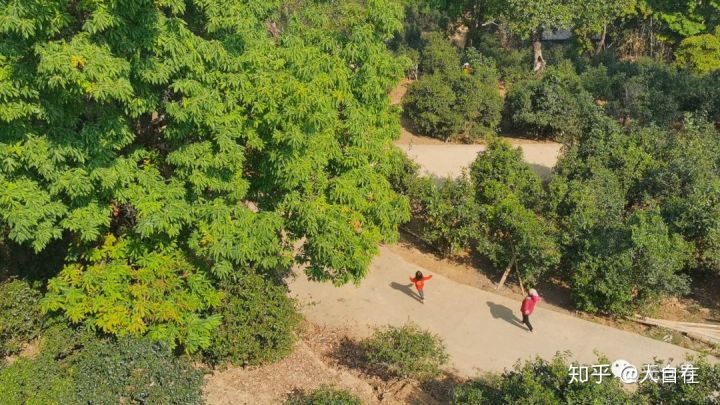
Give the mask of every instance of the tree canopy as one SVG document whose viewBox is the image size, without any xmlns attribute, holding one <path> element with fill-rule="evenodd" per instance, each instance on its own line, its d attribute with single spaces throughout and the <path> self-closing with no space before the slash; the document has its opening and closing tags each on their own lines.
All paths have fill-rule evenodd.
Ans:
<svg viewBox="0 0 720 405">
<path fill-rule="evenodd" d="M 303 263 L 312 279 L 343 283 L 361 280 L 379 242 L 395 238 L 397 224 L 408 217 L 407 201 L 393 192 L 383 170 L 395 152 L 390 142 L 399 132 L 398 114 L 389 104 L 386 92 L 402 74 L 404 66 L 393 60 L 384 43 L 402 28 L 402 6 L 391 0 L 345 3 L 260 1 L 174 0 L 152 1 L 81 2 L 1 0 L 0 9 L 0 228 L 5 239 L 43 251 L 53 239 L 67 241 L 66 266 L 51 283 L 45 307 L 110 333 L 139 333 L 152 323 L 157 335 L 167 340 L 205 342 L 204 333 L 214 322 L 206 311 L 218 302 L 212 283 L 251 269 L 267 273 Z M 102 313 L 133 306 L 133 313 L 118 312 L 119 319 L 105 319 Z"/>
</svg>

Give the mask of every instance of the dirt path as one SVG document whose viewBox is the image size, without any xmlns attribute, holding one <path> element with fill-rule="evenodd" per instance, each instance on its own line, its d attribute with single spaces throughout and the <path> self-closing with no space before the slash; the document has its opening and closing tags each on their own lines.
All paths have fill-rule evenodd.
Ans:
<svg viewBox="0 0 720 405">
<path fill-rule="evenodd" d="M 480 371 L 500 371 L 511 366 L 519 359 L 525 359 L 537 355 L 548 358 L 558 351 L 570 350 L 578 361 L 593 364 L 596 358 L 594 349 L 606 355 L 612 360 L 624 359 L 638 366 L 653 361 L 654 357 L 679 360 L 689 351 L 680 347 L 624 331 L 582 320 L 569 315 L 549 310 L 540 304 L 532 319 L 536 331 L 530 334 L 519 322 L 519 301 L 452 281 L 437 273 L 426 287 L 426 303 L 422 304 L 415 298 L 407 277 L 418 270 L 432 274 L 430 270 L 409 263 L 386 247 L 382 247 L 380 254 L 373 262 L 366 278 L 359 287 L 349 285 L 338 288 L 332 285 L 311 282 L 301 275 L 290 282 L 291 294 L 299 299 L 304 314 L 311 322 L 350 329 L 359 337 L 368 336 L 374 327 L 390 324 L 399 325 L 411 321 L 440 335 L 446 341 L 454 371 L 464 377 L 476 376 Z"/>
<path fill-rule="evenodd" d="M 408 156 L 421 166 L 422 174 L 441 178 L 448 177 L 456 177 L 476 159 L 478 153 L 485 150 L 485 145 L 475 144 L 470 145 L 456 144 L 405 144 L 397 143 L 396 145 L 406 152 Z M 529 143 L 510 140 L 513 145 L 518 146 L 522 149 L 524 158 L 543 179 L 548 177 L 560 154 L 562 145 L 557 143 Z"/>
<path fill-rule="evenodd" d="M 417 135 L 410 130 L 407 122 L 403 122 L 400 137 L 395 144 L 406 152 L 410 158 L 420 165 L 423 174 L 440 178 L 449 177 L 457 177 L 463 169 L 468 167 L 476 157 L 478 153 L 484 151 L 486 145 L 478 144 L 462 144 L 446 143 L 441 140 L 427 136 Z M 547 178 L 558 159 L 562 147 L 559 143 L 547 141 L 541 142 L 521 138 L 503 137 L 512 144 L 522 149 L 525 159 L 541 177 Z M 390 100 L 393 105 L 399 105 L 412 81 L 404 78 L 389 94 Z"/>
</svg>

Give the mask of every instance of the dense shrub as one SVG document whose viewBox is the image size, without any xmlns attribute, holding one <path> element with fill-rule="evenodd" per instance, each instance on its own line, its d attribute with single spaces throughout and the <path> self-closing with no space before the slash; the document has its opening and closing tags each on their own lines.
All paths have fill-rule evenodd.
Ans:
<svg viewBox="0 0 720 405">
<path fill-rule="evenodd" d="M 686 128 L 679 131 L 662 130 L 655 128 L 627 131 L 607 122 L 589 132 L 567 151 L 556 167 L 556 175 L 550 183 L 549 214 L 561 229 L 561 243 L 563 255 L 562 272 L 568 279 L 578 306 L 584 310 L 623 314 L 670 296 L 688 293 L 688 269 L 719 269 L 720 252 L 716 229 L 720 229 L 720 163 L 717 158 L 720 144 L 714 129 L 705 124 L 694 124 L 688 119 Z"/>
<path fill-rule="evenodd" d="M 607 60 L 607 65 L 587 66 L 581 75 L 583 86 L 597 99 L 606 103 L 604 108 L 607 113 L 626 124 L 635 122 L 641 125 L 657 124 L 663 126 L 681 121 L 684 114 L 689 112 L 701 115 L 707 115 L 714 120 L 718 115 L 716 79 L 713 75 L 698 76 L 686 69 L 677 69 L 664 63 L 648 59 L 642 59 L 636 62 L 620 62 L 613 60 Z"/>
<path fill-rule="evenodd" d="M 496 33 L 481 31 L 478 32 L 473 41 L 474 47 L 489 58 L 495 61 L 498 71 L 500 80 L 509 86 L 529 78 L 533 75 L 529 66 L 532 66 L 532 54 L 525 49 L 518 47 L 502 46 Z"/>
<path fill-rule="evenodd" d="M 210 361 L 217 364 L 227 362 L 239 365 L 245 365 L 276 361 L 290 353 L 294 342 L 294 332 L 299 320 L 299 316 L 295 309 L 293 301 L 287 296 L 287 289 L 257 274 L 248 274 L 240 277 L 239 281 L 227 282 L 224 288 L 225 296 L 219 312 L 224 318 L 221 325 L 214 334 L 211 345 L 205 350 Z"/>
<path fill-rule="evenodd" d="M 542 78 L 524 81 L 513 85 L 508 92 L 505 102 L 505 112 L 508 123 L 515 130 L 520 131 L 534 137 L 561 140 L 569 140 L 579 137 L 585 127 L 588 117 L 596 113 L 596 108 L 590 95 L 582 86 L 578 77 L 571 66 L 566 65 L 558 68 L 548 68 Z"/>
<path fill-rule="evenodd" d="M 527 80 L 516 84 L 510 88 L 505 99 L 505 114 L 509 124 L 516 130 L 534 137 L 561 140 L 569 140 L 579 137 L 584 128 L 587 118 L 595 113 L 596 108 L 590 95 L 582 86 L 580 80 L 571 66 L 549 67 L 541 79 Z"/>
<path fill-rule="evenodd" d="M 450 179 L 438 180 L 430 178 L 416 178 L 409 192 L 413 217 L 419 228 L 419 237 L 425 242 L 434 247 L 445 255 L 454 255 L 470 248 L 479 231 L 479 205 L 475 202 L 473 188 L 469 179 L 464 175 L 457 179 Z"/>
<path fill-rule="evenodd" d="M 457 102 L 457 97 L 446 79 L 440 75 L 432 75 L 424 77 L 410 86 L 403 100 L 403 108 L 405 113 L 415 127 L 424 134 L 446 140 L 461 131 L 464 124 L 462 114 L 456 106 Z"/>
<path fill-rule="evenodd" d="M 447 362 L 448 358 L 445 346 L 440 338 L 428 331 L 423 331 L 411 323 L 400 327 L 390 326 L 375 332 L 373 336 L 364 342 L 364 346 L 369 365 L 388 374 L 404 378 L 416 378 L 422 380 L 439 375 L 441 366 Z"/>
<path fill-rule="evenodd" d="M 603 378 L 601 383 L 597 383 L 597 379 L 592 378 L 586 383 L 571 382 L 571 377 L 568 371 L 571 365 L 567 360 L 567 355 L 556 355 L 550 362 L 539 358 L 516 365 L 513 369 L 500 375 L 495 375 L 458 385 L 454 388 L 452 404 L 459 405 L 504 404 L 558 404 L 582 405 L 586 404 L 603 405 L 609 404 L 614 405 L 636 404 L 640 405 L 659 404 L 673 405 L 688 404 L 716 404 L 720 379 L 720 365 L 711 365 L 703 359 L 689 359 L 690 363 L 697 367 L 697 384 L 686 383 L 678 377 L 678 383 L 658 383 L 648 380 L 639 384 L 639 388 L 635 391 L 625 389 L 619 379 L 612 377 Z M 608 359 L 601 358 L 594 364 L 609 364 Z"/>
<path fill-rule="evenodd" d="M 472 70 L 472 75 L 479 77 L 483 83 L 489 86 L 497 86 L 499 78 L 495 60 L 483 54 L 473 47 L 468 47 L 463 50 L 462 58 L 461 62 L 469 64 Z"/>
<path fill-rule="evenodd" d="M 423 74 L 433 74 L 450 75 L 460 71 L 459 56 L 459 51 L 444 35 L 438 32 L 430 32 L 425 36 L 420 58 L 420 69 Z"/>
<path fill-rule="evenodd" d="M 0 398 L 10 403 L 75 404 L 115 404 L 119 403 L 138 404 L 202 404 L 202 372 L 193 368 L 186 358 L 175 356 L 166 345 L 148 340 L 126 337 L 117 339 L 101 338 L 83 329 L 73 329 L 61 324 L 55 324 L 49 328 L 41 340 L 40 353 L 34 358 L 20 358 L 13 364 L 0 370 Z"/>
<path fill-rule="evenodd" d="M 567 360 L 567 355 L 558 354 L 552 360 L 548 361 L 538 358 L 518 364 L 511 370 L 499 375 L 484 379 L 467 382 L 456 387 L 454 391 L 452 404 L 459 405 L 504 404 L 512 405 L 517 404 L 614 404 L 618 405 L 632 403 L 633 395 L 624 389 L 620 381 L 614 378 L 604 378 L 601 384 L 592 383 L 570 383 L 570 377 L 568 371 L 570 365 Z M 599 363 L 607 363 L 606 359 L 601 359 Z"/>
<path fill-rule="evenodd" d="M 705 357 L 689 357 L 687 362 L 697 368 L 695 379 L 696 383 L 684 383 L 678 374 L 678 383 L 674 384 L 661 384 L 648 381 L 639 384 L 638 396 L 643 399 L 649 404 L 678 405 L 691 404 L 716 405 L 720 403 L 720 363 L 710 364 Z M 665 364 L 658 362 L 659 368 L 662 368 Z"/>
<path fill-rule="evenodd" d="M 329 385 L 324 385 L 308 394 L 299 396 L 298 398 L 293 398 L 286 403 L 286 405 L 362 405 L 361 400 L 354 394 L 346 390 L 337 388 Z"/>
<path fill-rule="evenodd" d="M 495 87 L 485 84 L 480 76 L 468 75 L 458 71 L 444 75 L 433 75 L 425 76 L 411 85 L 403 101 L 403 107 L 406 115 L 420 132 L 424 134 L 446 140 L 453 138 L 471 141 L 492 132 L 499 122 L 502 105 L 501 99 Z"/>
<path fill-rule="evenodd" d="M 81 351 L 72 369 L 73 386 L 78 396 L 89 403 L 110 404 L 121 402 L 133 403 L 172 404 L 198 404 L 203 402 L 202 395 L 203 373 L 199 370 L 194 369 L 190 363 L 182 358 L 176 357 L 166 345 L 148 340 L 127 337 L 113 340 L 96 340 Z"/>
<path fill-rule="evenodd" d="M 76 394 L 73 380 L 68 376 L 65 362 L 55 360 L 51 355 L 41 355 L 32 359 L 24 357 L 18 358 L 13 364 L 0 369 L 0 397 L 3 404 L 34 404 L 69 405 L 82 404 Z"/>
<path fill-rule="evenodd" d="M 40 310 L 39 303 L 41 294 L 24 280 L 10 280 L 0 283 L 0 358 L 20 352 L 24 344 L 36 337 L 42 328 L 44 317 Z"/>
</svg>

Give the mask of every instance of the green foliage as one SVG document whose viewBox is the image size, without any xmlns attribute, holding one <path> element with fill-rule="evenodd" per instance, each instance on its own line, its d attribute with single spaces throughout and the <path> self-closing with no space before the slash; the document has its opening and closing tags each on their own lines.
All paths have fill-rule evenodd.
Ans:
<svg viewBox="0 0 720 405">
<path fill-rule="evenodd" d="M 598 230 L 584 241 L 588 248 L 583 253 L 583 259 L 577 262 L 572 273 L 573 294 L 579 307 L 588 311 L 601 311 L 616 314 L 623 314 L 636 307 L 668 296 L 682 294 L 689 292 L 687 277 L 678 273 L 685 267 L 691 257 L 691 248 L 678 234 L 670 234 L 658 212 L 654 211 L 645 212 L 637 211 L 618 228 L 613 228 Z"/>
<path fill-rule="evenodd" d="M 720 21 L 720 2 L 713 0 L 708 1 L 696 0 L 673 1 L 667 0 L 647 0 L 648 5 L 650 6 L 655 16 L 661 21 L 665 23 L 670 32 L 676 36 L 686 37 L 712 31 Z"/>
<path fill-rule="evenodd" d="M 510 87 L 514 84 L 531 78 L 532 73 L 528 68 L 532 63 L 532 55 L 525 50 L 521 50 L 508 46 L 503 46 L 496 35 L 492 33 L 480 32 L 477 35 L 473 43 L 476 44 L 475 48 L 480 51 L 482 55 L 494 61 L 501 80 L 505 83 L 506 87 Z M 470 62 L 472 51 L 467 50 L 466 61 Z M 474 67 L 476 65 L 471 62 Z"/>
<path fill-rule="evenodd" d="M 422 380 L 439 375 L 441 366 L 447 362 L 448 357 L 444 343 L 439 337 L 427 331 L 423 331 L 413 324 L 407 324 L 400 327 L 389 326 L 376 332 L 364 343 L 368 364 L 372 367 L 376 367 L 392 375 L 404 378 L 416 378 Z"/>
<path fill-rule="evenodd" d="M 579 137 L 585 127 L 588 117 L 596 113 L 592 98 L 583 87 L 572 66 L 566 65 L 558 68 L 548 69 L 541 79 L 531 80 L 515 84 L 510 88 L 505 101 L 506 117 L 510 125 L 516 130 L 524 132 L 536 137 L 560 140 L 570 140 Z"/>
<path fill-rule="evenodd" d="M 362 405 L 362 401 L 354 394 L 346 390 L 337 388 L 333 386 L 324 385 L 307 395 L 303 395 L 298 398 L 294 398 L 286 402 L 286 405 Z"/>
<path fill-rule="evenodd" d="M 596 404 L 626 404 L 631 403 L 644 404 L 643 398 L 639 398 L 623 388 L 622 383 L 616 378 L 604 378 L 601 383 L 571 383 L 568 371 L 570 365 L 567 360 L 567 355 L 558 354 L 549 361 L 538 358 L 531 361 L 516 364 L 514 368 L 500 375 L 481 380 L 470 381 L 455 388 L 452 403 L 456 405 L 505 404 Z M 608 364 L 607 359 L 600 358 L 596 364 Z"/>
<path fill-rule="evenodd" d="M 418 222 L 420 227 L 419 236 L 423 241 L 436 248 L 445 255 L 452 255 L 460 253 L 470 248 L 479 231 L 480 221 L 480 214 L 479 207 L 474 198 L 474 190 L 471 182 L 465 175 L 457 179 L 450 179 L 438 180 L 430 178 L 417 178 L 408 192 L 411 202 L 413 219 Z"/>
<path fill-rule="evenodd" d="M 459 110 L 457 97 L 452 88 L 449 84 L 447 78 L 441 75 L 429 75 L 424 77 L 410 86 L 403 100 L 403 108 L 407 116 L 420 132 L 442 139 L 447 139 L 461 132 L 464 122 L 462 115 Z"/>
<path fill-rule="evenodd" d="M 544 29 L 548 30 L 567 29 L 571 27 L 571 23 L 576 14 L 575 6 L 575 2 L 561 2 L 550 0 L 543 0 L 530 2 L 519 0 L 506 0 L 497 2 L 499 9 L 498 13 L 502 19 L 510 28 L 516 34 L 524 39 L 531 37 L 536 31 Z"/>
<path fill-rule="evenodd" d="M 51 356 L 40 356 L 33 359 L 22 357 L 18 358 L 13 364 L 0 369 L 0 396 L 6 404 L 43 404 L 52 405 L 78 404 L 82 403 L 77 396 L 72 379 L 68 377 L 62 363 L 54 360 Z"/>
<path fill-rule="evenodd" d="M 444 35 L 438 32 L 431 32 L 426 35 L 424 39 L 424 44 L 421 52 L 420 65 L 421 71 L 425 74 L 453 75 L 460 71 L 459 57 L 459 53 L 457 49 Z"/>
<path fill-rule="evenodd" d="M 490 258 L 497 268 L 503 268 L 515 265 L 523 279 L 532 282 L 543 273 L 553 268 L 559 263 L 560 253 L 555 241 L 555 231 L 551 223 L 543 218 L 540 213 L 543 191 L 539 177 L 522 159 L 522 152 L 500 138 L 495 138 L 490 141 L 485 152 L 479 155 L 470 168 L 476 191 L 476 200 L 480 205 L 484 220 L 477 247 L 478 251 Z"/>
<path fill-rule="evenodd" d="M 675 54 L 676 58 L 676 63 L 680 66 L 689 68 L 700 73 L 709 73 L 720 69 L 720 27 L 718 27 L 714 34 L 706 34 L 689 37 L 683 40 Z"/>
<path fill-rule="evenodd" d="M 397 109 L 390 106 L 386 91 L 402 76 L 404 65 L 398 64 L 385 45 L 402 27 L 402 3 L 392 0 L 302 3 L 249 1 L 71 2 L 1 1 L 0 12 L 0 190 L 0 227 L 7 238 L 41 252 L 58 240 L 73 248 L 59 253 L 70 263 L 51 285 L 45 308 L 62 311 L 68 318 L 117 335 L 150 333 L 154 339 L 179 342 L 189 351 L 206 345 L 219 319 L 206 313 L 221 300 L 214 283 L 249 271 L 274 272 L 302 262 L 311 278 L 339 283 L 361 280 L 380 242 L 397 238 L 397 225 L 409 218 L 408 202 L 393 191 L 384 172 L 400 127 Z M 109 234 L 132 246 L 132 252 L 102 246 Z M 293 243 L 304 240 L 303 248 L 294 254 Z"/>
<path fill-rule="evenodd" d="M 276 361 L 286 356 L 292 351 L 294 340 L 294 332 L 300 318 L 287 294 L 287 289 L 256 274 L 246 274 L 237 281 L 226 282 L 223 289 L 224 299 L 218 312 L 223 317 L 223 323 L 214 333 L 211 343 L 205 350 L 210 361 L 217 364 L 227 362 L 244 366 Z"/>
<path fill-rule="evenodd" d="M 432 75 L 426 76 L 411 85 L 403 101 L 403 108 L 407 116 L 418 129 L 422 133 L 445 140 L 452 138 L 471 141 L 493 132 L 500 120 L 500 113 L 502 106 L 501 99 L 495 87 L 483 83 L 482 77 L 455 72 L 447 75 Z"/>
<path fill-rule="evenodd" d="M 41 313 L 39 303 L 41 296 L 39 292 L 23 280 L 10 280 L 0 283 L 0 359 L 6 356 L 19 353 L 22 349 L 24 344 L 37 337 L 44 323 L 44 317 Z"/>
<path fill-rule="evenodd" d="M 688 126 L 682 131 L 664 131 L 653 129 L 622 131 L 609 121 L 599 124 L 566 153 L 556 168 L 557 175 L 550 184 L 550 214 L 561 228 L 564 272 L 569 280 L 578 305 L 587 310 L 622 314 L 665 297 L 688 293 L 688 278 L 684 271 L 691 268 L 717 269 L 716 221 L 718 209 L 718 140 L 714 129 L 703 123 L 694 124 L 688 117 Z"/>
<path fill-rule="evenodd" d="M 146 339 L 119 338 L 116 342 L 96 341 L 84 348 L 77 358 L 72 370 L 73 388 L 84 401 L 100 404 L 113 404 L 118 402 L 121 398 L 130 403 L 179 404 L 203 404 L 202 394 L 203 372 L 195 369 L 188 361 L 174 356 L 166 345 L 154 343 Z"/>
<path fill-rule="evenodd" d="M 202 372 L 193 368 L 186 358 L 175 356 L 166 345 L 136 338 L 102 339 L 86 331 L 70 329 L 64 325 L 55 323 L 46 331 L 41 341 L 39 355 L 33 359 L 21 357 L 15 363 L 0 370 L 0 395 L 5 403 L 54 404 L 103 404 L 130 403 L 176 404 L 181 403 L 202 404 Z"/>
<path fill-rule="evenodd" d="M 685 113 L 707 115 L 713 119 L 718 117 L 718 109 L 714 87 L 716 78 L 712 75 L 698 76 L 686 70 L 675 68 L 664 63 L 642 58 L 637 62 L 620 62 L 609 60 L 607 66 L 603 65 L 588 67 L 581 75 L 582 84 L 596 98 L 607 102 L 605 109 L 608 114 L 617 118 L 626 124 L 636 121 L 640 125 L 656 124 L 665 126 L 682 120 Z"/>
<path fill-rule="evenodd" d="M 655 383 L 648 381 L 639 384 L 638 396 L 647 400 L 647 403 L 654 404 L 674 405 L 687 404 L 718 404 L 718 387 L 720 387 L 720 365 L 716 364 L 710 364 L 706 358 L 700 357 L 691 357 L 687 359 L 687 364 L 691 364 L 697 368 L 695 380 L 697 383 L 692 384 L 688 383 L 668 384 Z M 666 365 L 658 363 L 660 369 Z M 677 380 L 682 381 L 680 375 Z"/>
<path fill-rule="evenodd" d="M 223 295 L 215 290 L 206 276 L 198 271 L 175 249 L 158 250 L 154 252 L 145 251 L 146 246 L 136 241 L 117 240 L 109 235 L 102 247 L 88 252 L 87 265 L 77 263 L 66 266 L 58 276 L 49 282 L 47 295 L 43 299 L 42 304 L 44 311 L 61 311 L 67 319 L 74 323 L 84 322 L 88 327 L 107 333 L 121 335 L 129 334 L 140 335 L 148 334 L 153 340 L 161 340 L 173 347 L 177 340 L 189 353 L 209 345 L 211 331 L 220 324 L 221 317 L 217 315 L 202 317 L 197 314 L 219 305 Z"/>
</svg>

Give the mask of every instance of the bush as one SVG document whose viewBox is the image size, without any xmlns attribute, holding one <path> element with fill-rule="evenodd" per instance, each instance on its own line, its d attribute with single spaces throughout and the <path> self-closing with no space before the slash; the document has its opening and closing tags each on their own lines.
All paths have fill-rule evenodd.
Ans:
<svg viewBox="0 0 720 405">
<path fill-rule="evenodd" d="M 7 403 L 78 404 L 115 404 L 119 403 L 138 404 L 202 404 L 203 373 L 195 368 L 183 357 L 176 357 L 166 345 L 148 340 L 128 337 L 118 338 L 100 338 L 86 330 L 70 328 L 63 324 L 55 324 L 48 329 L 41 340 L 39 355 L 33 359 L 21 358 L 11 365 L 0 370 L 0 397 Z"/>
<path fill-rule="evenodd" d="M 571 382 L 571 377 L 568 371 L 570 366 L 565 355 L 556 355 L 550 362 L 539 358 L 515 366 L 513 370 L 483 379 L 471 381 L 457 386 L 454 390 L 452 403 L 456 405 L 513 404 L 618 404 L 663 404 L 667 405 L 694 404 L 716 404 L 720 385 L 720 365 L 711 365 L 703 359 L 688 359 L 697 369 L 697 384 L 685 383 L 678 373 L 678 384 L 656 383 L 648 380 L 639 384 L 638 389 L 634 392 L 624 389 L 619 379 L 611 377 L 604 378 L 600 384 L 593 378 L 585 383 Z M 599 358 L 595 364 L 610 364 L 607 358 Z M 661 368 L 666 364 L 659 363 Z"/>
<path fill-rule="evenodd" d="M 568 370 L 570 365 L 567 361 L 567 356 L 558 354 L 550 362 L 539 358 L 518 364 L 511 370 L 499 375 L 483 380 L 470 381 L 455 388 L 452 403 L 458 405 L 503 404 L 621 404 L 634 403 L 632 394 L 626 391 L 618 379 L 610 378 L 604 378 L 601 384 L 591 383 L 570 383 L 571 379 Z M 598 359 L 599 364 L 608 363 L 607 359 Z"/>
<path fill-rule="evenodd" d="M 439 337 L 427 331 L 423 331 L 414 325 L 410 324 L 401 327 L 394 327 L 390 326 L 375 332 L 373 336 L 364 343 L 369 365 L 389 374 L 403 378 L 416 378 L 422 380 L 440 375 L 440 367 L 448 361 L 445 345 Z"/>
<path fill-rule="evenodd" d="M 420 69 L 423 74 L 438 74 L 447 75 L 456 73 L 460 71 L 460 59 L 458 50 L 444 35 L 438 32 L 430 32 L 425 37 L 420 59 Z"/>
<path fill-rule="evenodd" d="M 720 364 L 710 364 L 704 357 L 697 358 L 689 357 L 688 362 L 697 368 L 696 379 L 697 383 L 686 383 L 680 380 L 680 370 L 678 370 L 678 384 L 668 384 L 654 383 L 648 380 L 640 384 L 638 391 L 638 396 L 644 399 L 650 404 L 678 405 L 685 404 L 720 404 Z M 659 362 L 658 365 L 661 369 L 666 363 Z"/>
<path fill-rule="evenodd" d="M 360 398 L 348 391 L 328 385 L 324 385 L 307 395 L 302 395 L 298 398 L 294 398 L 285 403 L 288 405 L 362 405 Z"/>
<path fill-rule="evenodd" d="M 241 277 L 239 281 L 226 283 L 224 287 L 225 299 L 219 312 L 223 318 L 223 322 L 214 334 L 211 345 L 206 350 L 207 359 L 216 364 L 230 362 L 237 365 L 251 365 L 276 361 L 286 356 L 292 351 L 294 340 L 294 332 L 300 318 L 295 309 L 293 301 L 288 298 L 286 288 L 276 284 L 256 274 L 248 274 Z"/>
<path fill-rule="evenodd" d="M 471 243 L 479 231 L 479 206 L 475 201 L 472 185 L 466 175 L 456 179 L 446 179 L 439 182 L 430 178 L 417 178 L 410 189 L 409 194 L 411 201 L 411 211 L 420 228 L 419 235 L 423 241 L 436 248 L 446 256 L 457 254 L 471 247 Z"/>
<path fill-rule="evenodd" d="M 454 91 L 445 78 L 440 75 L 429 75 L 424 77 L 410 86 L 403 100 L 403 108 L 407 117 L 420 132 L 427 135 L 445 140 L 461 132 L 463 125 L 463 117 L 456 105 L 458 101 Z"/>
<path fill-rule="evenodd" d="M 40 312 L 39 301 L 42 295 L 23 280 L 11 280 L 0 283 L 0 358 L 10 355 L 19 353 L 22 349 L 24 344 L 35 338 L 39 334 L 44 322 L 44 315 Z"/>
<path fill-rule="evenodd" d="M 456 138 L 467 141 L 471 141 L 493 132 L 500 120 L 500 114 L 502 107 L 502 101 L 495 86 L 486 85 L 480 76 L 468 75 L 458 72 L 445 75 L 432 75 L 426 76 L 411 85 L 403 101 L 403 107 L 406 114 L 409 119 L 421 133 L 445 140 Z"/>
<path fill-rule="evenodd" d="M 42 355 L 33 359 L 22 357 L 18 358 L 13 364 L 0 369 L 0 397 L 4 404 L 47 404 L 60 405 L 81 403 L 75 392 L 72 379 L 67 375 L 67 371 L 64 367 L 64 362 L 56 361 L 52 356 Z"/>
<path fill-rule="evenodd" d="M 527 133 L 533 137 L 561 140 L 575 139 L 581 135 L 588 117 L 596 113 L 597 109 L 590 94 L 582 86 L 579 78 L 575 73 L 572 67 L 566 66 L 548 68 L 542 79 L 521 82 L 511 87 L 505 101 L 505 107 L 506 119 L 513 129 Z"/>
<path fill-rule="evenodd" d="M 202 395 L 203 375 L 202 371 L 194 369 L 190 363 L 175 356 L 165 344 L 137 338 L 123 337 L 116 340 L 96 340 L 82 350 L 72 370 L 73 388 L 84 402 L 100 404 L 114 404 L 120 402 L 141 404 L 145 403 L 158 404 L 199 404 L 203 402 Z"/>
</svg>

